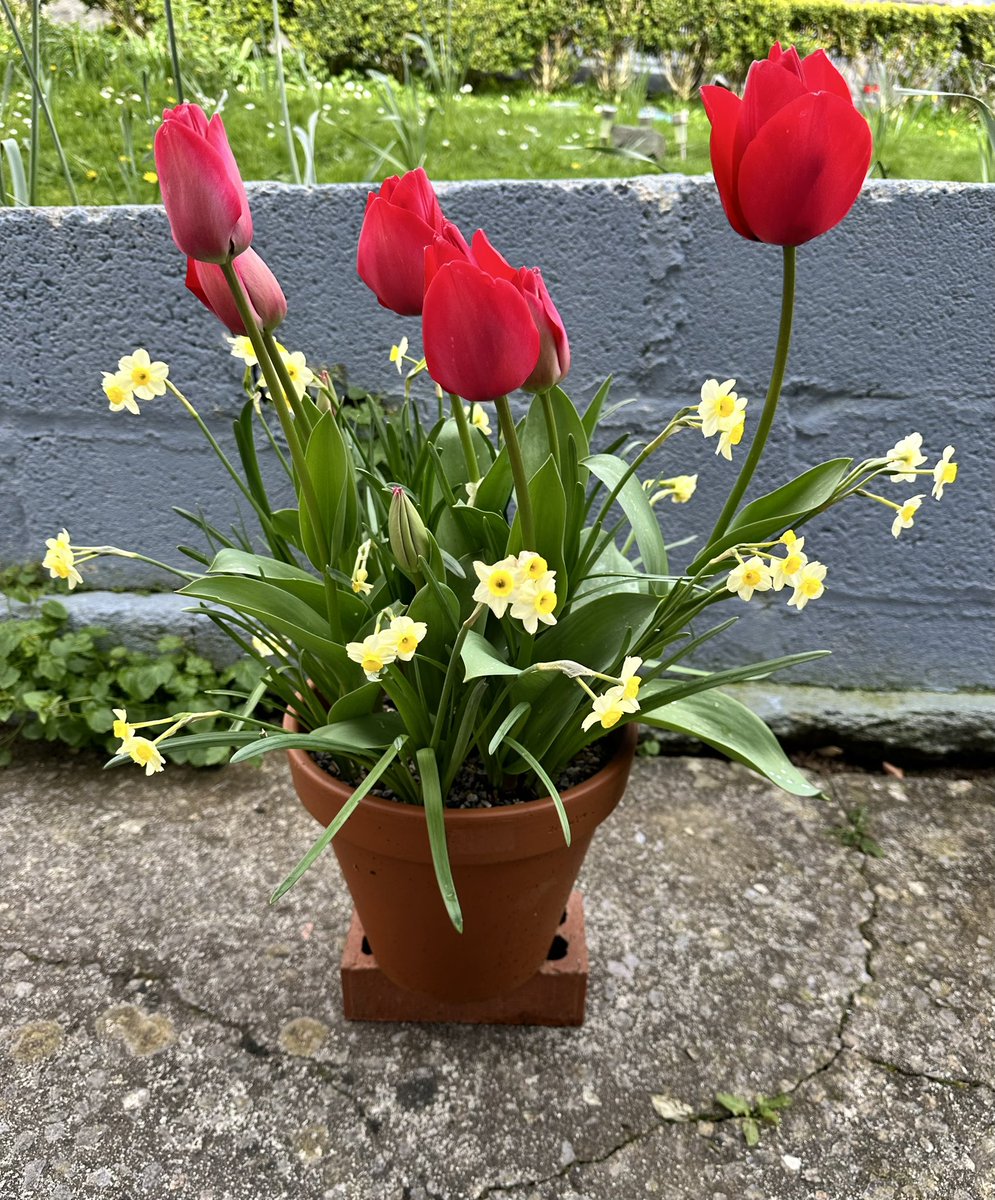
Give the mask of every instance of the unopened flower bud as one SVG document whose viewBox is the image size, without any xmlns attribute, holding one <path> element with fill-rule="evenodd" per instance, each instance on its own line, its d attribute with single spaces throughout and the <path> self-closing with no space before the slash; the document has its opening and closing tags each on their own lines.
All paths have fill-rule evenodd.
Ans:
<svg viewBox="0 0 995 1200">
<path fill-rule="evenodd" d="M 421 576 L 420 559 L 428 557 L 430 548 L 428 531 L 415 506 L 401 487 L 394 487 L 388 518 L 389 539 L 392 552 L 400 569 L 410 576 Z"/>
</svg>

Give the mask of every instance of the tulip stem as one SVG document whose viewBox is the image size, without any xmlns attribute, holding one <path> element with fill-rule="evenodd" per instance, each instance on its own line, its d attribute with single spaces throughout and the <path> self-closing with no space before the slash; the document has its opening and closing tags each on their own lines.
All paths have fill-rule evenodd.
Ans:
<svg viewBox="0 0 995 1200">
<path fill-rule="evenodd" d="M 330 554 L 325 530 L 321 520 L 321 511 L 307 465 L 302 445 L 289 408 L 290 398 L 284 395 L 279 374 L 272 360 L 240 279 L 231 260 L 220 264 L 230 289 L 240 316 L 270 391 L 286 439 L 305 504 L 309 512 L 324 566 L 322 573 L 324 578 L 329 621 L 335 641 L 341 641 L 342 635 L 337 593 L 333 584 L 330 589 L 327 569 L 330 565 Z"/>
<path fill-rule="evenodd" d="M 549 446 L 555 462 L 559 467 L 560 459 L 560 447 L 558 433 L 549 389 L 545 389 L 540 394 L 547 431 Z"/>
<path fill-rule="evenodd" d="M 450 401 L 453 415 L 458 431 L 470 482 L 477 483 L 481 477 L 470 425 L 461 398 L 450 392 Z"/>
<path fill-rule="evenodd" d="M 759 423 L 748 453 L 735 483 L 708 541 L 712 544 L 725 533 L 748 486 L 761 457 L 774 420 L 783 382 L 791 341 L 795 290 L 796 246 L 784 246 L 780 324 L 772 373 Z"/>
<path fill-rule="evenodd" d="M 523 548 L 535 551 L 536 547 L 532 512 L 525 466 L 508 397 L 500 396 L 495 401 L 501 430 L 513 475 L 515 495 L 521 531 Z"/>
<path fill-rule="evenodd" d="M 262 330 L 262 337 L 271 361 L 280 379 L 282 388 L 297 420 L 302 422 L 302 427 L 310 428 L 310 424 L 307 420 L 302 403 L 275 338 L 271 331 Z"/>
</svg>

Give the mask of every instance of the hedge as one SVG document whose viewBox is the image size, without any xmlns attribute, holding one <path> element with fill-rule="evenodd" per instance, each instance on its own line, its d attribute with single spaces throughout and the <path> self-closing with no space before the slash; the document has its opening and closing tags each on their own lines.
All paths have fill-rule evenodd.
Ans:
<svg viewBox="0 0 995 1200">
<path fill-rule="evenodd" d="M 851 61 L 866 56 L 882 56 L 907 81 L 919 86 L 942 82 L 958 90 L 991 87 L 991 72 L 976 71 L 976 64 L 995 62 L 995 7 L 886 3 L 855 3 L 850 0 L 452 0 L 452 34 L 457 53 L 469 53 L 471 69 L 479 75 L 509 76 L 530 71 L 549 38 L 565 33 L 578 54 L 611 53 L 624 38 L 648 54 L 691 54 L 736 83 L 743 81 L 751 60 L 765 56 L 774 40 L 796 44 L 802 52 L 820 46 Z M 416 48 L 403 35 L 427 30 L 435 39 L 447 29 L 447 4 L 441 0 L 288 0 L 280 0 L 284 30 L 313 66 L 331 72 L 377 68 L 398 74 L 405 51 L 411 58 Z M 215 43 L 237 43 L 247 36 L 259 41 L 271 24 L 271 0 L 173 0 L 182 26 L 213 29 Z M 131 9 L 140 20 L 152 21 L 161 10 L 161 0 L 88 0 L 112 10 Z"/>
<path fill-rule="evenodd" d="M 566 31 L 580 54 L 609 50 L 621 35 L 649 54 L 690 53 L 704 57 L 711 69 L 741 82 L 752 59 L 764 57 L 773 41 L 792 42 L 805 52 L 819 46 L 849 59 L 876 54 L 899 66 L 905 79 L 922 85 L 936 78 L 968 87 L 974 64 L 995 61 L 995 8 L 879 3 L 854 3 L 843 0 L 461 0 L 453 5 L 454 41 L 463 48 L 472 40 L 471 68 L 482 75 L 509 75 L 530 70 L 547 39 Z M 323 62 L 329 70 L 379 68 L 396 71 L 405 45 L 404 32 L 422 29 L 418 0 L 297 0 L 288 26 L 309 59 Z M 424 5 L 425 24 L 436 36 L 445 28 L 445 4 Z"/>
</svg>

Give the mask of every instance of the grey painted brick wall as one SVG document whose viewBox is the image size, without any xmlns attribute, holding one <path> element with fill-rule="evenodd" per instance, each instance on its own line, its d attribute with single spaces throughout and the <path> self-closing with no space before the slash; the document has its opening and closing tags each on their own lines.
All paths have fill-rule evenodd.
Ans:
<svg viewBox="0 0 995 1200">
<path fill-rule="evenodd" d="M 828 594 L 800 616 L 777 600 L 743 607 L 744 619 L 710 653 L 707 663 L 825 645 L 834 657 L 792 672 L 791 680 L 851 688 L 990 689 L 995 675 L 995 469 L 992 395 L 995 363 L 995 187 L 873 181 L 841 227 L 800 251 L 796 333 L 776 436 L 769 446 L 764 482 L 780 483 L 815 462 L 843 453 L 864 458 L 916 428 L 933 456 L 950 440 L 957 446 L 962 475 L 940 504 L 927 500 L 915 527 L 894 542 L 887 511 L 870 503 L 847 505 L 808 527 L 809 549 L 830 567 Z M 232 492 L 180 405 L 168 396 L 146 405 L 140 418 L 107 412 L 99 375 L 139 344 L 170 363 L 172 377 L 222 436 L 240 403 L 240 364 L 228 356 L 222 329 L 183 288 L 183 264 L 157 207 L 0 211 L 0 254 L 4 283 L 0 306 L 0 475 L 5 513 L 0 525 L 0 562 L 37 558 L 46 536 L 66 524 L 77 543 L 117 543 L 168 559 L 193 530 L 170 512 L 170 504 L 199 505 L 221 525 L 237 514 Z M 664 177 L 612 182 L 470 183 L 439 187 L 445 209 L 468 232 L 481 224 L 512 261 L 541 265 L 570 334 L 575 362 L 568 390 L 585 400 L 609 371 L 615 374 L 615 399 L 634 398 L 616 425 L 649 437 L 675 407 L 694 400 L 703 377 L 734 377 L 757 415 L 769 372 L 777 317 L 781 253 L 731 233 L 709 180 Z M 265 184 L 250 189 L 258 247 L 282 280 L 291 305 L 282 340 L 318 363 L 345 363 L 356 383 L 396 391 L 399 380 L 386 352 L 404 332 L 417 349 L 419 324 L 382 310 L 355 276 L 354 255 L 367 189 L 357 186 L 297 188 Z M 690 506 L 660 506 L 669 541 L 706 530 L 734 469 L 713 454 L 714 446 L 690 431 L 670 442 L 659 473 L 700 472 L 700 491 Z M 169 586 L 141 564 L 107 560 L 93 573 L 91 587 Z"/>
</svg>

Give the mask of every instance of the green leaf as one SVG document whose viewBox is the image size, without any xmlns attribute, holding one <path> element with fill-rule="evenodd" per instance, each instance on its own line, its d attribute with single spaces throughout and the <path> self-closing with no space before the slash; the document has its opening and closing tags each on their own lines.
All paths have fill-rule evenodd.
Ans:
<svg viewBox="0 0 995 1200">
<path fill-rule="evenodd" d="M 743 1121 L 742 1128 L 745 1142 L 748 1147 L 752 1148 L 758 1145 L 760 1140 L 760 1134 L 759 1127 L 756 1120 L 752 1117 L 748 1116 Z"/>
<path fill-rule="evenodd" d="M 509 543 L 509 552 L 514 553 L 522 549 L 534 550 L 547 560 L 549 567 L 557 572 L 556 589 L 561 596 L 567 594 L 568 586 L 565 571 L 563 547 L 563 538 L 566 516 L 566 501 L 557 466 L 550 455 L 529 480 L 528 491 L 532 506 L 535 538 L 535 546 L 528 547 L 522 546 L 520 518 L 516 515 Z"/>
<path fill-rule="evenodd" d="M 345 649 L 330 639 L 327 622 L 321 619 L 312 607 L 281 585 L 286 581 L 269 581 L 248 577 L 217 576 L 195 580 L 178 590 L 180 594 L 218 603 L 253 618 L 274 631 L 286 635 L 296 646 L 310 651 L 324 660 L 332 669 L 345 667 L 348 662 Z"/>
<path fill-rule="evenodd" d="M 555 784 L 538 760 L 523 746 L 511 737 L 505 737 L 506 744 L 518 752 L 529 765 L 546 788 L 555 805 L 567 847 L 571 844 L 571 832 L 568 818 L 561 797 Z"/>
<path fill-rule="evenodd" d="M 726 533 L 703 549 L 687 569 L 687 573 L 693 575 L 707 565 L 709 561 L 733 545 L 768 540 L 775 534 L 807 516 L 829 500 L 850 469 L 853 460 L 846 458 L 838 458 L 816 466 L 771 492 L 752 501 L 735 515 Z"/>
<path fill-rule="evenodd" d="M 451 922 L 458 933 L 463 933 L 463 919 L 449 861 L 445 828 L 445 808 L 441 790 L 437 760 L 433 749 L 426 747 L 416 752 L 416 760 L 421 780 L 430 846 L 437 882 Z"/>
<path fill-rule="evenodd" d="M 752 1111 L 752 1106 L 748 1101 L 743 1098 L 727 1092 L 720 1092 L 716 1094 L 716 1099 L 719 1104 L 734 1116 L 743 1117 L 749 1116 Z"/>
<path fill-rule="evenodd" d="M 667 575 L 669 568 L 666 548 L 656 514 L 649 504 L 649 500 L 636 475 L 632 475 L 623 486 L 618 497 L 618 502 L 631 525 L 640 553 L 645 571 L 652 575 Z M 619 457 L 600 453 L 584 460 L 584 465 L 612 491 L 629 469 L 629 464 Z"/>
<path fill-rule="evenodd" d="M 481 635 L 472 630 L 468 630 L 461 652 L 461 657 L 465 667 L 465 681 L 480 677 L 486 677 L 500 675 L 520 675 L 519 668 L 512 666 L 499 656 L 493 646 Z"/>
<path fill-rule="evenodd" d="M 52 620 L 61 622 L 68 619 L 68 611 L 62 603 L 53 599 L 48 599 L 43 601 L 40 607 L 42 615 Z"/>
<path fill-rule="evenodd" d="M 368 751 L 382 749 L 403 731 L 403 722 L 397 712 L 372 713 L 367 716 L 319 727 L 309 733 L 269 734 L 238 750 L 230 762 L 235 763 L 259 757 L 270 752 L 293 749 L 321 750 L 354 758 Z"/>
<path fill-rule="evenodd" d="M 520 702 L 511 711 L 501 723 L 488 744 L 488 754 L 493 755 L 504 738 L 521 718 L 530 712 L 531 706 L 525 702 Z"/>
<path fill-rule="evenodd" d="M 655 712 L 640 711 L 638 719 L 641 723 L 693 736 L 730 758 L 751 768 L 792 794 L 802 796 L 818 796 L 822 790 L 808 781 L 789 760 L 771 731 L 750 709 L 720 691 L 711 690 L 704 693 L 673 701 Z"/>
<path fill-rule="evenodd" d="M 598 426 L 603 408 L 612 384 L 612 376 L 609 376 L 601 386 L 582 416 L 582 422 L 589 441 L 593 439 Z"/>
<path fill-rule="evenodd" d="M 270 899 L 270 904 L 274 904 L 293 887 L 316 860 L 339 831 L 360 802 L 372 789 L 397 756 L 407 740 L 405 736 L 398 736 L 374 766 L 364 780 L 352 793 L 349 799 L 303 858 L 274 892 Z"/>
<path fill-rule="evenodd" d="M 300 489 L 299 517 L 303 547 L 310 561 L 322 572 L 329 563 L 337 565 L 354 552 L 358 526 L 358 496 L 352 457 L 332 412 L 324 413 L 311 431 L 305 452 L 305 462 L 316 495 L 318 528 Z M 328 564 L 324 561 L 321 550 L 322 542 L 328 545 Z"/>
</svg>

